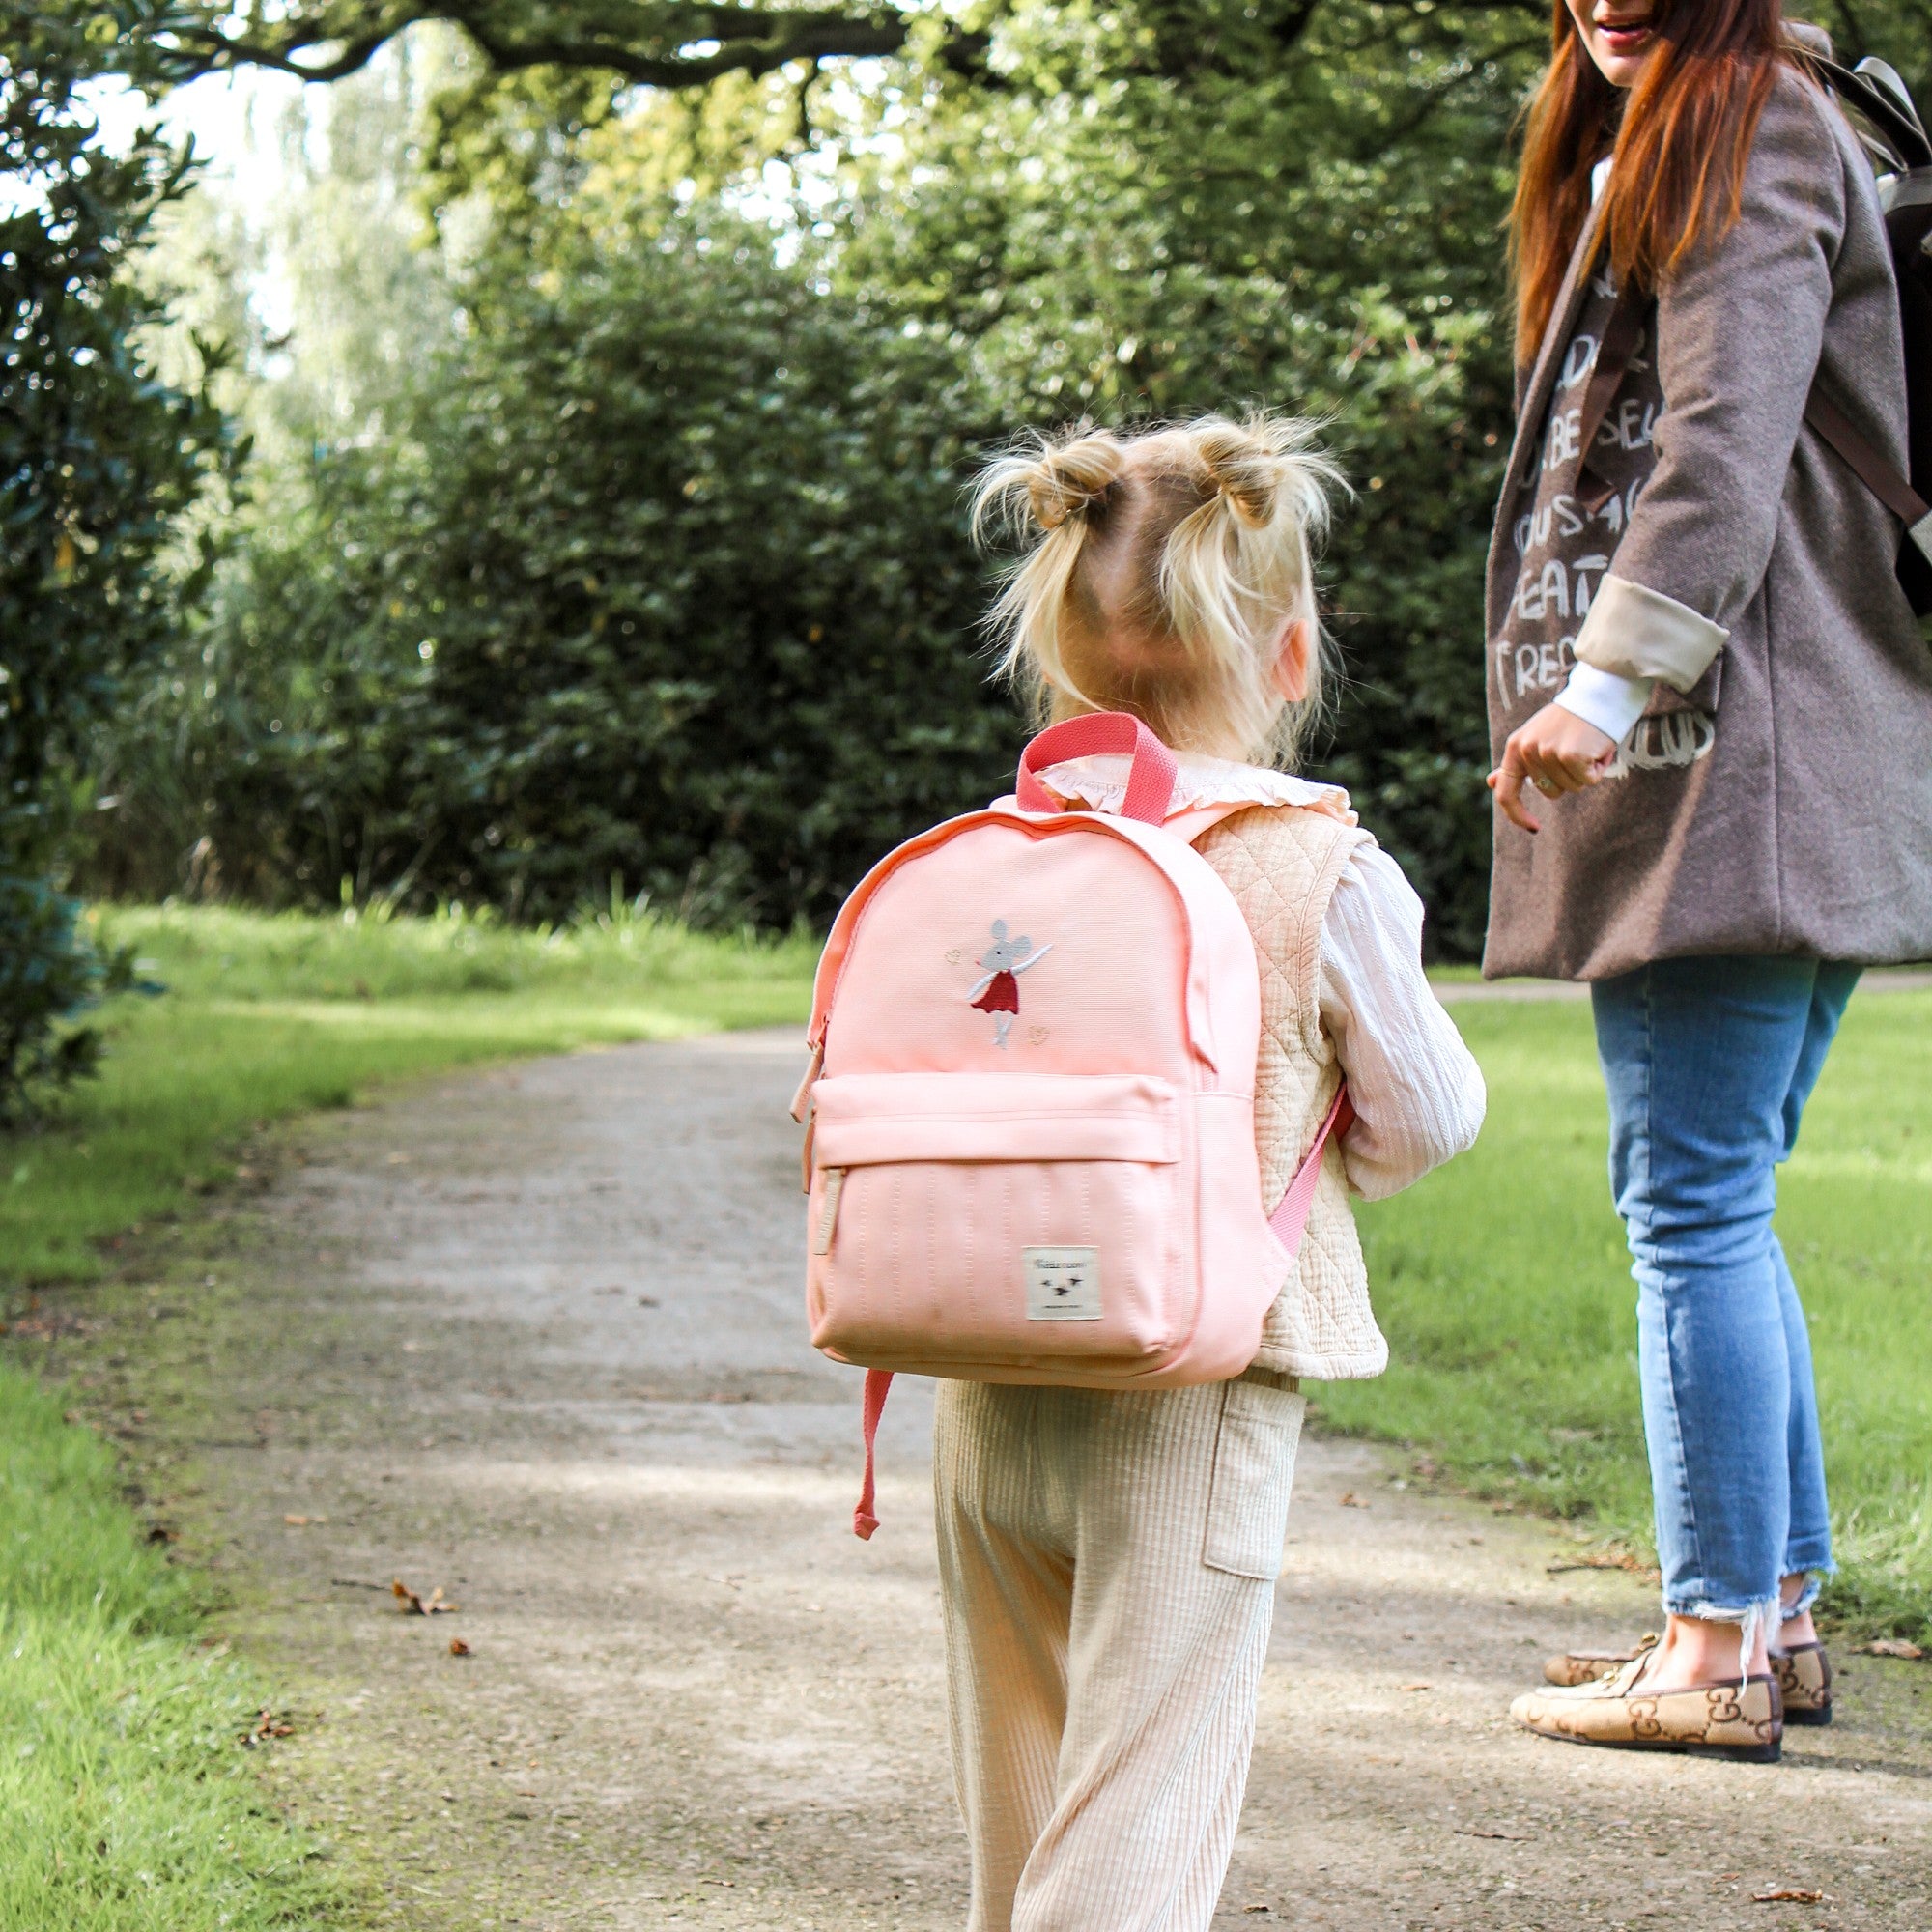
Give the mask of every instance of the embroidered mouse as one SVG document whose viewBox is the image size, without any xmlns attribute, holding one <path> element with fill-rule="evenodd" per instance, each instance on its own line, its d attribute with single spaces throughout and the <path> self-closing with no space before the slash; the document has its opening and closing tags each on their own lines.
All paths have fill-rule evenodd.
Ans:
<svg viewBox="0 0 1932 1932">
<path fill-rule="evenodd" d="M 1011 1022 L 1020 1010 L 1017 975 L 1035 965 L 1051 951 L 1051 943 L 1035 949 L 1029 936 L 1010 937 L 1005 921 L 995 920 L 990 926 L 993 943 L 977 963 L 987 971 L 967 996 L 971 1006 L 994 1016 L 996 1046 L 1007 1049 Z"/>
</svg>

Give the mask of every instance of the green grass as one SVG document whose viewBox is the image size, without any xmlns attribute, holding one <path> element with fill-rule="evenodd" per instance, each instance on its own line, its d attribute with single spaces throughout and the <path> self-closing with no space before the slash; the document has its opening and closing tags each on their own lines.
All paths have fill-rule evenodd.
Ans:
<svg viewBox="0 0 1932 1932">
<path fill-rule="evenodd" d="M 43 1932 L 195 1932 L 338 1922 L 352 1895 L 312 1836 L 284 1820 L 261 1796 L 242 1738 L 266 1696 L 254 1673 L 220 1651 L 196 1644 L 197 1610 L 185 1580 L 147 1545 L 122 1496 L 112 1454 L 97 1435 L 64 1422 L 58 1399 L 16 1372 L 0 1369 L 0 1925 Z"/>
<path fill-rule="evenodd" d="M 1462 1003 L 1454 1011 L 1490 1082 L 1490 1120 L 1477 1150 L 1397 1199 L 1360 1213 L 1378 1315 L 1391 1343 L 1391 1371 L 1377 1382 L 1323 1385 L 1318 1403 L 1331 1425 L 1411 1444 L 1470 1488 L 1570 1516 L 1647 1555 L 1651 1548 L 1649 1493 L 1636 1395 L 1634 1290 L 1607 1190 L 1605 1108 L 1586 1005 Z M 1801 1148 L 1782 1175 L 1778 1227 L 1810 1316 L 1839 1556 L 1846 1572 L 1828 1598 L 1836 1616 L 1856 1627 L 1932 1636 L 1932 996 L 1904 992 L 1857 997 L 1806 1117 Z"/>
<path fill-rule="evenodd" d="M 520 930 L 460 913 L 379 922 L 205 909 L 111 909 L 97 915 L 106 939 L 135 947 L 146 978 L 167 991 L 119 997 L 101 1014 L 110 1049 L 101 1079 L 79 1086 L 58 1103 L 51 1131 L 0 1140 L 0 1285 L 84 1279 L 99 1271 L 99 1239 L 179 1208 L 186 1190 L 225 1179 L 232 1147 L 257 1124 L 301 1111 L 348 1104 L 372 1083 L 480 1061 L 623 1040 L 804 1019 L 817 943 L 697 935 L 622 907 L 554 932 Z"/>
<path fill-rule="evenodd" d="M 18 1307 L 31 1286 L 100 1275 L 103 1238 L 182 1210 L 195 1188 L 222 1180 L 243 1138 L 282 1116 L 344 1103 L 384 1081 L 507 1056 L 804 1017 L 815 944 L 700 937 L 621 908 L 554 933 L 516 931 L 462 915 L 374 923 L 199 909 L 111 909 L 97 915 L 104 939 L 136 947 L 145 977 L 167 990 L 117 999 L 100 1015 L 109 1042 L 101 1077 L 63 1095 L 40 1131 L 0 1139 L 0 1319 Z M 63 1419 L 63 1397 L 0 1362 L 0 1928 L 38 1932 L 190 1932 L 361 1922 L 357 1875 L 340 1871 L 266 1800 L 242 1737 L 271 1692 L 257 1672 L 207 1643 L 192 1581 L 147 1544 L 105 1442 Z"/>
</svg>

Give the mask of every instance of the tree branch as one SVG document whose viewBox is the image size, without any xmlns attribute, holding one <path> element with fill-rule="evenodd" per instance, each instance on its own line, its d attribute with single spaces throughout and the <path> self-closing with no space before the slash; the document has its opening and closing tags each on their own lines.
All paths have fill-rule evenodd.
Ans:
<svg viewBox="0 0 1932 1932">
<path fill-rule="evenodd" d="M 462 28 L 495 69 L 506 71 L 546 65 L 607 69 L 641 85 L 675 88 L 702 85 L 733 72 L 758 77 L 797 61 L 890 56 L 904 49 L 912 22 L 891 7 L 788 9 L 757 5 L 688 4 L 686 0 L 551 0 L 547 6 L 517 0 L 322 0 L 267 20 L 252 7 L 207 12 L 199 21 L 174 13 L 152 42 L 176 80 L 255 65 L 322 83 L 359 71 L 386 43 L 418 21 L 439 20 Z"/>
</svg>

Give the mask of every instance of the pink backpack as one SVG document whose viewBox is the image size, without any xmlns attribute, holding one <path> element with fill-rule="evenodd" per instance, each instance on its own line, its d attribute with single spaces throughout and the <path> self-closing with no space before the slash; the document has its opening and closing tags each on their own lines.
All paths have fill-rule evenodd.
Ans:
<svg viewBox="0 0 1932 1932">
<path fill-rule="evenodd" d="M 838 1361 L 866 1365 L 864 1492 L 853 1520 L 862 1538 L 874 1529 L 873 1439 L 894 1371 L 987 1381 L 1128 1389 L 1229 1379 L 1253 1363 L 1266 1314 L 1299 1247 L 1326 1142 L 1350 1121 L 1345 1087 L 1281 1203 L 1265 1211 L 1253 1127 L 1261 986 L 1254 939 L 1230 890 L 1188 841 L 1242 805 L 1211 806 L 1168 817 L 1177 760 L 1142 724 L 1122 713 L 1077 718 L 1039 734 L 1022 754 L 1015 799 L 946 822 L 894 850 L 860 884 L 837 917 L 815 978 L 809 1069 L 792 1111 L 807 1125 L 808 1307 L 813 1345 Z M 1059 760 L 1105 752 L 1133 753 L 1123 814 L 1063 810 L 1035 775 Z"/>
</svg>

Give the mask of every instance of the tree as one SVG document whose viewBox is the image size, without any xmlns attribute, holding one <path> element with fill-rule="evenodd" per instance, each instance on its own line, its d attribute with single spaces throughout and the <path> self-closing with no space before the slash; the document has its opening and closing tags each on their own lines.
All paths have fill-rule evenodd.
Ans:
<svg viewBox="0 0 1932 1932">
<path fill-rule="evenodd" d="M 471 80 L 447 92 L 425 201 L 489 216 L 485 268 L 444 292 L 463 324 L 409 407 L 320 435 L 292 516 L 263 521 L 209 642 L 225 676 L 151 690 L 150 724 L 189 732 L 216 782 L 185 805 L 261 894 L 326 896 L 345 871 L 360 889 L 480 891 L 520 907 L 559 904 L 607 864 L 673 887 L 707 838 L 761 917 L 817 910 L 910 812 L 966 801 L 990 769 L 994 706 L 967 674 L 973 579 L 952 490 L 980 441 L 1085 415 L 1116 422 L 1258 401 L 1321 416 L 1360 488 L 1328 558 L 1329 603 L 1347 671 L 1326 760 L 1425 893 L 1435 950 L 1465 957 L 1481 943 L 1490 838 L 1480 628 L 1482 555 L 1511 408 L 1512 355 L 1499 231 L 1512 184 L 1511 125 L 1548 48 L 1544 0 L 1011 0 L 964 14 L 665 6 L 641 0 L 284 0 L 154 12 L 136 39 L 183 70 L 258 61 L 312 75 L 350 71 L 410 23 L 435 17 L 469 37 Z M 954 736 L 938 779 L 867 816 L 856 774 L 832 757 L 803 821 L 746 810 L 757 759 L 715 706 L 726 688 L 768 707 L 775 734 L 807 696 L 772 641 L 803 621 L 835 635 L 916 639 L 886 681 Z M 548 678 L 547 717 L 629 718 L 619 674 L 671 682 L 669 634 L 610 600 L 639 584 L 646 520 L 655 543 L 703 594 L 660 608 L 699 621 L 705 702 L 639 724 L 681 803 L 647 814 L 588 726 L 563 761 L 514 763 L 463 653 L 520 664 L 526 696 Z M 816 100 L 812 185 L 771 237 L 724 222 L 720 208 L 800 137 L 773 121 L 824 59 L 889 50 L 898 58 Z M 760 461 L 824 467 L 846 526 L 797 490 L 761 496 L 690 454 L 725 424 L 759 431 Z M 1883 51 L 1916 71 L 1927 0 L 1833 0 L 1830 19 L 1849 52 Z M 598 411 L 546 332 L 577 330 L 632 357 L 622 411 Z M 845 588 L 813 580 L 795 594 L 765 574 L 768 527 L 840 560 Z M 789 443 L 723 405 L 730 383 L 802 406 Z M 882 724 L 851 678 L 817 712 L 825 744 Z M 940 561 L 929 595 L 861 567 L 868 544 Z M 831 373 L 889 420 L 843 440 Z M 601 304 L 619 288 L 665 322 L 616 321 Z M 392 689 L 412 729 L 388 734 L 367 702 Z M 853 489 L 857 449 L 894 483 L 883 497 Z M 577 821 L 558 809 L 590 774 L 603 803 Z M 674 460 L 637 463 L 625 436 L 682 445 Z M 600 608 L 633 643 L 582 642 Z M 296 639 L 328 675 L 283 677 Z M 218 691 L 225 723 L 166 692 Z M 420 862 L 411 814 L 442 829 Z M 531 699 L 519 724 L 563 747 Z M 764 268 L 724 276 L 717 244 Z M 718 731 L 719 761 L 693 753 L 701 729 Z M 586 595 L 573 558 L 603 555 Z"/>
<path fill-rule="evenodd" d="M 0 1122 L 17 1114 L 32 1080 L 68 1075 L 89 1064 L 93 1036 L 69 1024 L 97 985 L 101 965 L 76 928 L 77 906 L 58 888 L 63 843 L 88 794 L 82 767 L 91 734 L 112 711 L 126 676 L 156 654 L 173 626 L 176 601 L 195 581 L 172 582 L 164 561 L 177 517 L 228 454 L 221 420 L 201 395 L 157 383 L 135 340 L 156 310 L 122 271 L 159 209 L 184 191 L 185 165 L 150 131 L 119 160 L 99 152 L 78 93 L 106 51 L 99 16 L 76 17 L 67 7 L 8 1 L 0 11 L 0 173 L 29 189 L 0 220 Z"/>
</svg>

